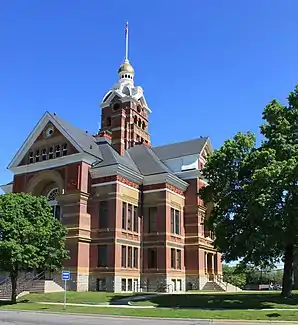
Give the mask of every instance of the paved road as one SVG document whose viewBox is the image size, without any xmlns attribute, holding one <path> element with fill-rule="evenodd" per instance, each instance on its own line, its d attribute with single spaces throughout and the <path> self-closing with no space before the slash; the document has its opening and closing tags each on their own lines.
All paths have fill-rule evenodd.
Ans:
<svg viewBox="0 0 298 325">
<path fill-rule="evenodd" d="M 142 325 L 150 325 L 154 322 L 155 325 L 210 325 L 214 323 L 208 320 L 196 321 L 172 320 L 142 319 L 107 317 L 100 317 L 72 315 L 62 315 L 41 313 L 9 311 L 0 311 L 0 325 L 63 325 L 67 324 L 76 325 L 122 325 L 120 324 L 138 325 L 142 322 Z M 226 325 L 229 323 L 223 322 L 216 322 L 217 325 Z M 243 325 L 248 323 L 234 322 L 233 325 Z M 250 325 L 260 325 L 260 323 L 250 323 Z M 262 325 L 271 323 L 262 323 Z"/>
</svg>

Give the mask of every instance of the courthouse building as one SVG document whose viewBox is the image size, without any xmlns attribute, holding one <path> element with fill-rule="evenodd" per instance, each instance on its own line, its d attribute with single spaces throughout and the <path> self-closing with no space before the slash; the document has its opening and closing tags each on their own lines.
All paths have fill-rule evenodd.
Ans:
<svg viewBox="0 0 298 325">
<path fill-rule="evenodd" d="M 201 174 L 207 156 L 212 150 L 210 139 L 206 137 L 156 147 L 150 141 L 149 124 L 151 110 L 148 105 L 142 88 L 134 83 L 134 70 L 127 56 L 118 71 L 118 81 L 103 97 L 101 104 L 101 128 L 97 134 L 93 135 L 70 124 L 56 115 L 48 112 L 44 114 L 8 166 L 13 175 L 13 181 L 9 184 L 2 186 L 3 192 L 23 192 L 46 196 L 53 207 L 53 214 L 68 228 L 67 245 L 70 252 L 71 259 L 65 262 L 64 268 L 72 271 L 73 290 L 84 291 L 88 290 L 131 291 L 147 290 L 152 291 L 183 291 L 189 289 L 203 289 L 207 282 L 216 282 L 222 273 L 221 255 L 212 246 L 212 235 L 204 226 L 207 208 L 199 196 L 200 189 L 206 184 Z"/>
</svg>

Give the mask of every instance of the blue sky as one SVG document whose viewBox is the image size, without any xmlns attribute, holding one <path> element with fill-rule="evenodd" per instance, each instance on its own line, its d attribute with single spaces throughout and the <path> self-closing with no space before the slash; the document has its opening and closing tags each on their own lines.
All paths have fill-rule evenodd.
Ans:
<svg viewBox="0 0 298 325">
<path fill-rule="evenodd" d="M 238 131 L 258 131 L 263 108 L 273 97 L 283 101 L 298 82 L 297 39 L 298 22 L 297 18 L 298 0 L 273 1 L 269 0 L 252 0 L 248 1 L 230 0 L 143 1 L 97 0 L 2 0 L 0 15 L 1 58 L 0 63 L 0 109 L 1 115 L 0 152 L 0 183 L 9 182 L 12 176 L 6 167 L 33 127 L 46 110 L 53 112 L 76 125 L 94 133 L 97 129 L 101 113 L 99 104 L 103 96 L 117 80 L 117 70 L 124 57 L 124 35 L 125 21 L 129 20 L 130 36 L 130 60 L 136 71 L 135 81 L 144 88 L 145 94 L 152 113 L 149 127 L 154 145 L 184 140 L 209 135 L 215 148 L 221 146 L 224 140 L 231 137 Z"/>
</svg>

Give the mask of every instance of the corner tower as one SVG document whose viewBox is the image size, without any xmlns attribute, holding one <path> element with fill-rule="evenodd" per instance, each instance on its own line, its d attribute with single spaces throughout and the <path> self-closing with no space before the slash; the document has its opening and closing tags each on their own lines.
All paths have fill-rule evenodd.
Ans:
<svg viewBox="0 0 298 325">
<path fill-rule="evenodd" d="M 112 140 L 111 139 L 112 144 L 119 153 L 123 156 L 125 150 L 139 143 L 143 143 L 150 146 L 150 135 L 148 132 L 149 115 L 151 111 L 148 106 L 143 93 L 143 89 L 139 86 L 134 86 L 134 79 L 135 73 L 133 68 L 128 59 L 128 24 L 127 22 L 125 32 L 125 58 L 118 70 L 118 81 L 105 95 L 100 105 L 102 109 L 101 120 L 101 128 L 100 132 L 105 132 L 110 133 Z"/>
</svg>

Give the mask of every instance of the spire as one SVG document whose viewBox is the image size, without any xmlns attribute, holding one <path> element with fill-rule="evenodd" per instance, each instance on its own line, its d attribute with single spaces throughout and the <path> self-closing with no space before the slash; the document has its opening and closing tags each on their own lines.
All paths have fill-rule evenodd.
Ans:
<svg viewBox="0 0 298 325">
<path fill-rule="evenodd" d="M 129 63 L 128 54 L 128 41 L 129 33 L 128 22 L 126 22 L 125 35 L 125 59 L 124 61 L 125 63 Z"/>
<path fill-rule="evenodd" d="M 126 23 L 125 32 L 125 56 L 123 64 L 122 64 L 118 70 L 119 79 L 127 82 L 128 81 L 132 82 L 134 77 L 134 70 L 129 61 L 128 56 L 129 47 L 128 44 L 128 36 L 129 38 L 128 32 L 129 34 L 128 27 L 128 22 Z"/>
</svg>

